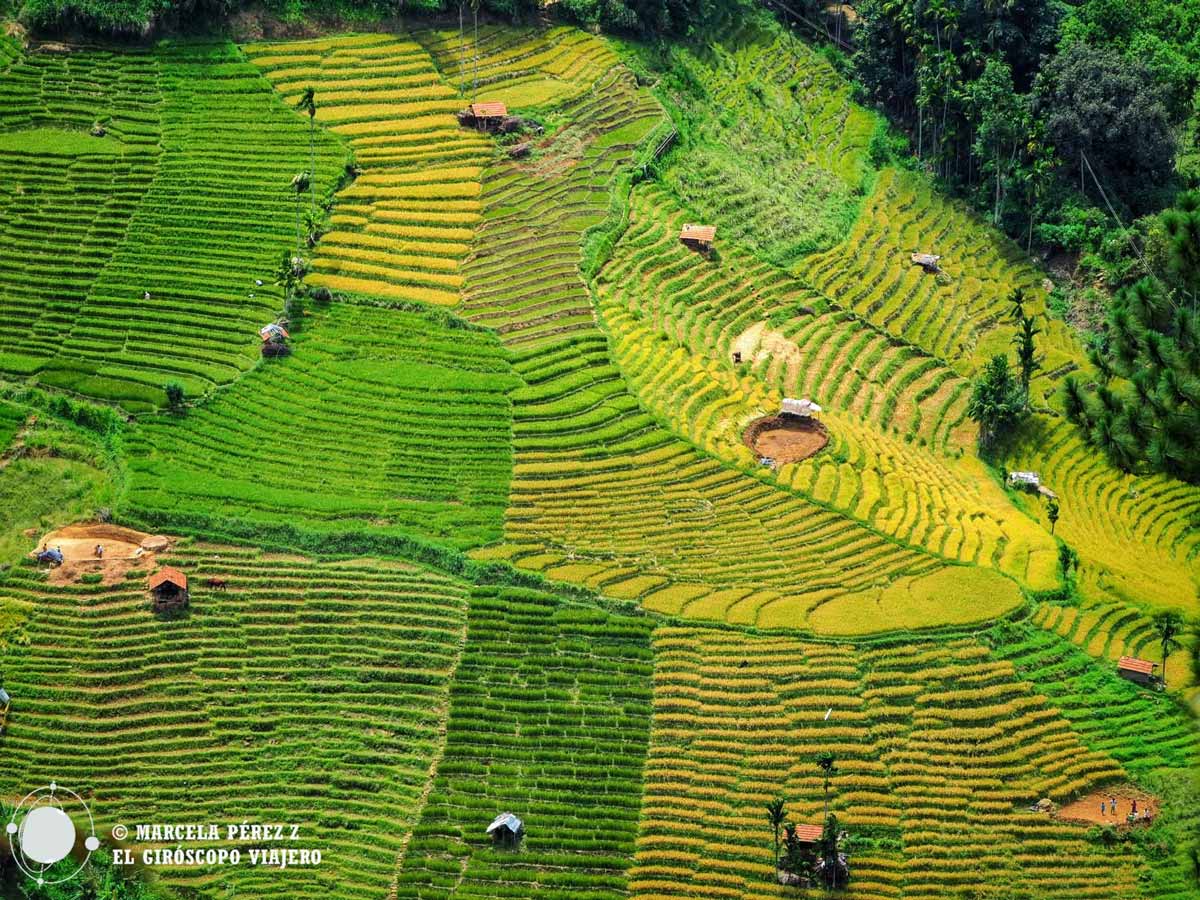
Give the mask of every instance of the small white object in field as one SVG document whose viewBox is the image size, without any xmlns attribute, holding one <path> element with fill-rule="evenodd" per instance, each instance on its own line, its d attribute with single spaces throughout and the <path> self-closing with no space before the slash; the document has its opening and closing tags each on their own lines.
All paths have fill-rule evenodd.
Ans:
<svg viewBox="0 0 1200 900">
<path fill-rule="evenodd" d="M 824 719 L 824 721 L 828 721 L 832 713 L 832 708 L 829 708 L 826 713 Z"/>
</svg>

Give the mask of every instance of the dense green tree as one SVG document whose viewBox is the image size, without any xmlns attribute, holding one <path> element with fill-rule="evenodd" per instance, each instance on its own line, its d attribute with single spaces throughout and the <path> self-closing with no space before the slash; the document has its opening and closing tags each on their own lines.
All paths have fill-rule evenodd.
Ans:
<svg viewBox="0 0 1200 900">
<path fill-rule="evenodd" d="M 1055 527 L 1060 515 L 1060 509 L 1058 501 L 1054 498 L 1050 498 L 1047 503 L 1047 519 L 1050 525 L 1051 534 L 1055 532 Z"/>
<path fill-rule="evenodd" d="M 969 87 L 972 116 L 977 123 L 973 151 L 982 162 L 982 168 L 985 173 L 990 172 L 994 180 L 993 222 L 997 225 L 1001 225 L 1001 210 L 1006 186 L 1018 162 L 1021 149 L 1028 141 L 1030 127 L 1027 98 L 1017 93 L 1013 80 L 1011 67 L 1004 59 L 992 58 L 987 61 L 983 72 Z"/>
<path fill-rule="evenodd" d="M 1150 189 L 1164 185 L 1172 174 L 1176 149 L 1173 126 L 1164 101 L 1164 93 L 1144 66 L 1127 58 L 1114 48 L 1076 44 L 1052 59 L 1042 71 L 1035 91 L 1034 112 L 1044 116 L 1047 137 L 1064 163 L 1078 170 L 1080 191 L 1085 194 L 1097 192 L 1088 169 L 1089 165 L 1111 200 L 1118 196 L 1129 208 L 1145 210 Z"/>
<path fill-rule="evenodd" d="M 981 447 L 986 449 L 1012 431 L 1021 420 L 1025 409 L 1025 396 L 1018 382 L 1012 377 L 1007 358 L 1003 355 L 997 355 L 990 360 L 976 381 L 967 409 L 968 416 L 979 425 L 979 440 Z"/>
</svg>

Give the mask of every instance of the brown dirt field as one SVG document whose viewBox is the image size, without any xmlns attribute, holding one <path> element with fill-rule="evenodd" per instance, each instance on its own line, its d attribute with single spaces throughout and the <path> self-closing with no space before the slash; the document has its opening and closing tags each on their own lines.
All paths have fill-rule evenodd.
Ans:
<svg viewBox="0 0 1200 900">
<path fill-rule="evenodd" d="M 1160 803 L 1158 799 L 1136 787 L 1126 785 L 1092 793 L 1060 808 L 1053 816 L 1061 820 L 1091 825 L 1096 824 L 1124 827 L 1128 825 L 1126 818 L 1131 811 L 1133 801 L 1136 800 L 1139 816 L 1146 808 L 1150 809 L 1152 817 L 1156 817 L 1159 811 Z M 1109 802 L 1114 796 L 1117 801 L 1117 812 L 1114 816 L 1108 812 Z M 1101 814 L 1100 806 L 1102 799 L 1105 804 L 1105 813 Z"/>
<path fill-rule="evenodd" d="M 829 438 L 828 433 L 820 423 L 779 416 L 773 416 L 753 421 L 744 433 L 744 443 L 762 457 L 771 457 L 779 465 L 796 462 L 813 456 L 827 445 Z"/>
<path fill-rule="evenodd" d="M 60 548 L 64 558 L 64 564 L 49 571 L 50 584 L 65 584 L 75 582 L 84 574 L 101 573 L 103 584 L 113 584 L 124 580 L 126 573 L 135 568 L 151 570 L 156 566 L 154 549 L 169 547 L 169 541 L 161 536 L 152 536 L 130 529 L 110 524 L 90 523 L 67 526 L 50 532 L 40 539 L 29 555 L 35 558 L 40 548 Z M 104 546 L 104 555 L 102 559 L 95 558 L 94 549 L 98 543 Z"/>
</svg>

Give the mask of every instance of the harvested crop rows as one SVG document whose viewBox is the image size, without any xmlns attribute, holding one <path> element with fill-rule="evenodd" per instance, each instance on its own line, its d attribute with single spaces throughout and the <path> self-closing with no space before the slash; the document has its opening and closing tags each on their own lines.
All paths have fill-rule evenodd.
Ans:
<svg viewBox="0 0 1200 900">
<path fill-rule="evenodd" d="M 464 105 L 441 79 L 428 53 L 414 42 L 383 35 L 361 35 L 282 44 L 257 44 L 244 48 L 289 103 L 295 104 L 307 86 L 316 88 L 317 122 L 349 143 L 360 171 L 353 183 L 339 192 L 330 231 L 322 237 L 307 283 L 369 297 L 447 305 L 457 304 L 463 279 L 458 270 L 479 219 L 479 174 L 492 149 L 487 137 L 461 128 L 452 114 Z"/>
<path fill-rule="evenodd" d="M 509 390 L 516 384 L 497 338 L 435 311 L 410 312 L 336 303 L 306 318 L 305 330 L 297 334 L 292 357 L 264 365 L 181 420 L 170 414 L 147 421 L 130 449 L 133 476 L 128 498 L 135 515 L 160 527 L 188 528 L 206 520 L 302 525 L 324 531 L 371 531 L 396 535 L 420 535 L 464 548 L 497 538 L 511 469 Z"/>
<path fill-rule="evenodd" d="M 538 592 L 508 588 L 477 588 L 471 595 L 466 644 L 452 690 L 445 749 L 427 806 L 409 846 L 395 896 L 402 899 L 527 897 L 607 899 L 628 896 L 625 878 L 636 836 L 650 717 L 650 621 L 558 602 Z M 484 830 L 502 812 L 514 812 L 523 818 L 527 834 L 519 856 L 493 851 Z"/>
<path fill-rule="evenodd" d="M 467 590 L 445 576 L 401 564 L 317 563 L 225 547 L 182 546 L 164 561 L 182 568 L 190 578 L 194 601 L 186 617 L 164 621 L 150 612 L 143 571 L 112 587 L 79 585 L 51 590 L 29 570 L 14 571 L 0 586 L 3 596 L 32 601 L 29 650 L 7 661 L 5 685 L 21 702 L 4 737 L 3 795 L 11 796 L 54 778 L 90 797 L 103 834 L 117 822 L 284 822 L 301 824 L 302 845 L 324 849 L 321 867 L 280 870 L 241 866 L 210 871 L 160 869 L 171 886 L 193 888 L 211 896 L 231 885 L 241 897 L 384 897 L 403 841 L 419 812 L 430 760 L 440 746 L 450 682 L 465 630 Z M 215 575 L 228 580 L 228 592 L 205 590 L 202 580 Z"/>
<path fill-rule="evenodd" d="M 631 874 L 634 896 L 644 900 L 693 895 L 756 898 L 785 896 L 785 890 L 770 885 L 770 833 L 764 824 L 763 805 L 779 791 L 792 800 L 788 811 L 795 822 L 821 820 L 822 774 L 812 760 L 819 751 L 836 745 L 839 771 L 832 781 L 831 808 L 856 834 L 876 836 L 879 848 L 856 855 L 850 897 L 941 898 L 986 879 L 997 886 L 1019 884 L 1033 896 L 1071 898 L 1136 895 L 1136 875 L 1126 859 L 1082 840 L 1080 830 L 1023 809 L 1039 797 L 1064 798 L 1123 775 L 1120 766 L 1105 753 L 1090 750 L 1061 715 L 1015 673 L 1011 662 L 992 660 L 986 648 L 969 640 L 865 649 L 667 626 L 656 632 L 655 711 L 637 868 Z"/>
</svg>

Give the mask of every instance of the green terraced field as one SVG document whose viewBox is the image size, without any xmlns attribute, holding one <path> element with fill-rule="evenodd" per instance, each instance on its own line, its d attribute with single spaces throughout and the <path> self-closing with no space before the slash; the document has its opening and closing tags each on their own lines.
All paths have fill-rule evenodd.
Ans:
<svg viewBox="0 0 1200 900">
<path fill-rule="evenodd" d="M 469 897 L 610 898 L 629 896 L 625 870 L 629 867 L 636 834 L 650 719 L 650 623 L 646 620 L 557 603 L 543 594 L 526 590 L 482 588 L 472 593 L 466 644 L 453 686 L 445 747 L 425 810 L 412 838 L 394 896 L 401 898 Z M 498 814 L 516 810 L 528 830 L 523 851 L 517 857 L 491 849 L 484 830 Z"/>
<path fill-rule="evenodd" d="M 257 355 L 257 328 L 281 307 L 280 289 L 270 286 L 281 252 L 295 241 L 290 178 L 308 166 L 307 128 L 273 93 L 269 85 L 230 45 L 181 43 L 143 54 L 92 53 L 26 56 L 12 65 L 0 84 L 0 125 L 5 128 L 79 131 L 99 122 L 108 135 L 94 139 L 104 152 L 46 153 L 39 138 L 28 151 L 0 148 L 0 167 L 8 167 L 0 193 L 6 241 L 15 249 L 1 269 L 4 340 L 0 369 L 13 375 L 36 374 L 39 381 L 141 410 L 163 403 L 162 384 L 174 378 L 194 397 L 213 385 L 229 383 L 250 367 Z M 323 135 L 318 142 L 318 193 L 331 185 L 345 155 L 339 143 Z M 90 102 L 81 105 L 76 95 L 85 90 Z"/>
<path fill-rule="evenodd" d="M 143 570 L 116 584 L 51 589 L 31 571 L 15 572 L 0 583 L 0 600 L 30 600 L 29 651 L 5 659 L 5 686 L 20 701 L 3 738 L 6 764 L 0 774 L 0 792 L 9 797 L 55 779 L 90 797 L 99 830 L 106 834 L 115 823 L 276 821 L 302 824 L 303 845 L 324 848 L 323 866 L 276 871 L 251 868 L 168 871 L 169 886 L 222 897 L 228 885 L 240 895 L 264 897 L 383 897 L 427 786 L 430 759 L 440 745 L 450 681 L 462 647 L 468 601 L 465 586 L 443 575 L 398 563 L 318 562 L 233 548 L 188 544 L 164 560 L 188 573 L 194 591 L 191 613 L 167 622 L 151 613 Z M 228 592 L 206 591 L 200 583 L 210 575 L 228 579 Z"/>
<path fill-rule="evenodd" d="M 1195 900 L 1186 843 L 1196 828 L 1197 733 L 1181 701 L 1196 698 L 1186 649 L 1170 658 L 1171 692 L 1156 693 L 1115 677 L 1116 656 L 1158 656 L 1150 613 L 1194 604 L 1200 492 L 1172 480 L 1123 476 L 1077 440 L 1057 412 L 1058 380 L 1085 365 L 1081 344 L 1063 323 L 1042 324 L 1033 424 L 1001 464 L 1040 471 L 1062 502 L 1053 536 L 1040 500 L 1005 489 L 1002 471 L 979 460 L 966 406 L 977 365 L 1009 345 L 1008 292 L 1026 288 L 1029 311 L 1046 314 L 1043 274 L 1029 258 L 919 174 L 875 167 L 869 148 L 881 125 L 825 56 L 762 17 L 709 40 L 652 48 L 554 23 L 457 29 L 443 22 L 285 41 L 164 40 L 148 47 L 29 52 L 0 40 L 0 686 L 16 698 L 0 747 L 0 797 L 55 779 L 85 793 L 105 835 L 118 821 L 294 821 L 326 857 L 320 868 L 156 871 L 167 900 L 291 897 L 761 900 L 803 895 L 774 883 L 765 802 L 783 793 L 792 819 L 819 822 L 824 800 L 817 753 L 838 756 L 830 803 L 852 835 L 852 900 L 1004 898 Z M 47 527 L 105 518 L 182 537 L 160 560 L 189 574 L 193 604 L 178 618 L 150 612 L 143 569 L 50 577 L 22 556 Z M 262 360 L 257 329 L 283 306 L 275 272 L 309 203 L 289 182 L 310 165 L 329 208 L 304 284 L 332 292 L 291 317 L 291 356 Z M 1129 781 L 1163 800 L 1159 821 L 1136 839 L 1108 844 L 1085 828 L 1028 810 L 1042 796 L 1064 803 Z M 741 440 L 745 426 L 791 395 L 820 401 L 831 442 L 814 457 L 769 470 Z M 505 140 L 459 126 L 453 113 L 478 98 L 545 122 L 525 158 L 510 159 Z M 523 816 L 528 832 L 517 854 L 493 850 L 484 828 L 502 811 Z M 717 253 L 704 259 L 676 240 L 683 221 L 716 223 Z M 1075 584 L 1064 586 L 1057 569 L 1059 539 L 1081 555 Z M 111 430 L 95 426 L 83 396 L 120 408 Z M 909 264 L 914 251 L 942 253 L 940 277 Z M 166 380 L 184 384 L 184 409 L 164 410 Z M 312 123 L 295 105 L 311 85 L 319 108 Z M 675 127 L 679 141 L 660 161 L 650 151 Z"/>
<path fill-rule="evenodd" d="M 498 538 L 512 464 L 509 437 L 512 416 L 508 393 L 517 383 L 496 337 L 442 315 L 339 304 L 308 316 L 305 330 L 296 336 L 293 356 L 262 366 L 205 405 L 182 416 L 168 414 L 146 420 L 130 445 L 131 484 L 126 498 L 130 514 L 157 527 L 193 530 L 208 518 L 249 526 L 300 524 L 323 531 L 425 536 L 463 549 Z"/>
</svg>

